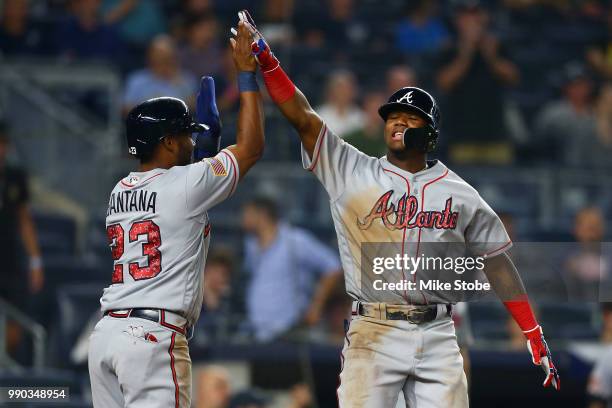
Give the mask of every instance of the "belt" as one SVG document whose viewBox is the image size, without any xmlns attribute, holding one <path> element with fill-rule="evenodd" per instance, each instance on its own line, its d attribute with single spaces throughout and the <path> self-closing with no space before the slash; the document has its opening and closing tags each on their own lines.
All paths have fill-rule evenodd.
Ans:
<svg viewBox="0 0 612 408">
<path fill-rule="evenodd" d="M 414 324 L 420 324 L 447 317 L 452 316 L 452 304 L 418 305 L 395 305 L 383 303 L 367 303 L 359 301 L 353 301 L 352 308 L 352 315 L 358 315 L 383 320 L 404 320 Z"/>
<path fill-rule="evenodd" d="M 132 317 L 144 319 L 158 323 L 163 326 L 186 336 L 190 338 L 193 327 L 188 325 L 187 319 L 176 313 L 162 309 L 131 308 L 133 309 L 110 310 L 105 312 L 103 316 L 108 316 L 116 318 L 125 318 Z"/>
</svg>

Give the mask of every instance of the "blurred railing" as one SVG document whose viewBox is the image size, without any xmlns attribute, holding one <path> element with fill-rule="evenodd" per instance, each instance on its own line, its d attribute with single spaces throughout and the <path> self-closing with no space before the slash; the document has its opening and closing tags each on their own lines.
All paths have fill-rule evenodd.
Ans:
<svg viewBox="0 0 612 408">
<path fill-rule="evenodd" d="M 6 341 L 6 335 L 8 328 L 8 321 L 9 319 L 31 334 L 33 341 L 33 366 L 36 368 L 42 368 L 45 363 L 45 357 L 47 333 L 43 326 L 33 320 L 20 310 L 0 298 L 0 367 L 6 367 L 15 370 L 20 370 L 21 366 L 10 357 L 8 353 Z"/>
<path fill-rule="evenodd" d="M 0 64 L 0 111 L 9 123 L 11 137 L 22 162 L 27 169 L 42 181 L 45 186 L 62 193 L 84 206 L 97 205 L 106 202 L 106 195 L 113 184 L 119 161 L 121 120 L 119 108 L 120 88 L 120 77 L 114 69 L 104 65 L 58 65 L 45 60 L 8 61 L 3 59 Z"/>
</svg>

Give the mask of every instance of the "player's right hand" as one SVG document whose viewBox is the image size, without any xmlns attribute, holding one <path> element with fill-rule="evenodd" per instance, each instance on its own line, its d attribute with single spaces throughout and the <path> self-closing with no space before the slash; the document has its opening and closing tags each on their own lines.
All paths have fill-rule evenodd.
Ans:
<svg viewBox="0 0 612 408">
<path fill-rule="evenodd" d="M 251 45 L 253 41 L 253 37 L 248 27 L 244 22 L 240 21 L 237 29 L 235 38 L 230 38 L 230 42 L 232 47 L 232 55 L 237 71 L 247 71 L 254 72 L 257 68 L 257 63 L 251 50 Z"/>
<path fill-rule="evenodd" d="M 535 328 L 524 333 L 527 339 L 527 347 L 532 357 L 533 364 L 541 366 L 546 375 L 543 385 L 545 387 L 552 385 L 556 390 L 560 390 L 560 380 L 558 372 L 553 362 L 550 350 L 544 338 L 541 327 L 538 324 Z"/>
</svg>

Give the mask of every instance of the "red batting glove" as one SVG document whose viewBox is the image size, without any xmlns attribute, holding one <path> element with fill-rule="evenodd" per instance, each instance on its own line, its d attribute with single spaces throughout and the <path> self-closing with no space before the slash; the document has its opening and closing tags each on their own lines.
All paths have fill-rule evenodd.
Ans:
<svg viewBox="0 0 612 408">
<path fill-rule="evenodd" d="M 538 325 L 530 330 L 523 332 L 527 339 L 527 347 L 532 357 L 533 364 L 541 366 L 545 373 L 546 377 L 543 383 L 544 388 L 552 385 L 556 390 L 560 390 L 560 377 L 552 359 L 550 350 L 544 338 L 541 326 Z"/>
</svg>

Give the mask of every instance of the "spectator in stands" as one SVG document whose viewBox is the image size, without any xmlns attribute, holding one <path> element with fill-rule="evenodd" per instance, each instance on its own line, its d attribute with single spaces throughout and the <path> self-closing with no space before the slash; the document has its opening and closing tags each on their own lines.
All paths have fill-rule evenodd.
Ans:
<svg viewBox="0 0 612 408">
<path fill-rule="evenodd" d="M 295 36 L 294 29 L 295 24 L 293 19 L 293 15 L 295 6 L 295 0 L 265 0 L 265 18 L 260 27 L 260 31 L 265 32 L 266 40 L 272 47 L 276 47 L 291 46 Z"/>
<path fill-rule="evenodd" d="M 605 302 L 601 303 L 601 318 L 602 324 L 600 338 L 600 343 L 607 347 L 604 351 L 600 353 L 596 359 L 587 384 L 587 393 L 590 399 L 589 408 L 608 408 L 612 402 L 612 307 L 612 302 Z"/>
<path fill-rule="evenodd" d="M 197 15 L 205 13 L 209 13 L 214 11 L 214 0 L 184 0 L 183 3 L 183 10 L 185 15 L 193 14 Z"/>
<path fill-rule="evenodd" d="M 324 104 L 320 106 L 316 109 L 319 114 L 328 127 L 341 137 L 345 136 L 349 133 L 363 127 L 364 121 L 364 115 L 362 111 L 356 104 L 357 95 L 358 91 L 354 75 L 350 71 L 344 70 L 339 70 L 332 73 L 328 80 L 326 88 L 326 98 Z"/>
<path fill-rule="evenodd" d="M 228 408 L 230 403 L 231 390 L 230 381 L 230 374 L 223 366 L 209 365 L 201 369 L 193 388 L 197 392 L 194 406 L 197 408 Z"/>
<path fill-rule="evenodd" d="M 309 334 L 309 339 L 314 342 L 338 346 L 342 346 L 346 335 L 344 322 L 351 319 L 351 309 L 352 299 L 341 291 L 336 291 L 330 298 L 325 308 L 324 317 L 321 321 Z"/>
<path fill-rule="evenodd" d="M 279 337 L 302 323 L 312 326 L 319 322 L 327 300 L 342 277 L 339 260 L 336 253 L 316 239 L 306 230 L 288 225 L 280 220 L 278 207 L 275 201 L 264 197 L 258 197 L 245 204 L 242 214 L 242 226 L 246 232 L 244 265 L 251 278 L 247 290 L 247 308 L 248 318 L 256 339 L 260 341 L 268 341 Z"/>
<path fill-rule="evenodd" d="M 363 44 L 368 38 L 368 28 L 357 16 L 357 12 L 358 8 L 354 0 L 327 0 L 327 7 L 318 7 L 306 13 L 304 18 L 297 20 L 298 28 L 306 45 L 312 48 L 321 47 L 326 47 L 333 52 L 337 56 L 344 58 L 348 51 Z"/>
<path fill-rule="evenodd" d="M 416 72 L 408 65 L 397 65 L 390 67 L 386 74 L 386 91 L 388 96 L 393 94 L 399 89 L 403 87 L 412 86 L 418 86 Z"/>
<path fill-rule="evenodd" d="M 4 0 L 2 8 L 0 27 L 0 52 L 6 56 L 17 56 L 41 54 L 45 51 L 44 40 L 44 34 L 40 28 L 30 20 L 28 0 Z"/>
<path fill-rule="evenodd" d="M 604 352 L 598 355 L 593 369 L 590 375 L 587 385 L 587 393 L 590 401 L 588 407 L 589 408 L 606 408 L 612 406 L 612 347 L 608 347 Z"/>
<path fill-rule="evenodd" d="M 182 71 L 178 63 L 174 41 L 168 36 L 162 35 L 155 38 L 149 47 L 148 54 L 148 67 L 130 74 L 127 80 L 123 103 L 125 113 L 137 104 L 151 98 L 165 96 L 176 97 L 184 100 L 192 105 L 194 101 L 194 96 L 197 90 L 197 82 L 195 77 Z"/>
<path fill-rule="evenodd" d="M 612 345 L 612 302 L 602 302 L 601 305 L 601 312 L 602 314 L 601 319 L 602 323 L 600 337 L 600 343 L 608 345 Z"/>
<path fill-rule="evenodd" d="M 551 102 L 544 106 L 536 119 L 535 131 L 539 144 L 546 147 L 554 162 L 567 166 L 589 167 L 608 166 L 610 162 L 609 158 L 612 153 L 612 145 L 605 143 L 599 136 L 597 130 L 597 122 L 594 110 L 593 83 L 584 66 L 579 62 L 573 62 L 566 65 L 563 70 L 563 77 L 562 98 Z M 602 113 L 609 112 L 609 108 Z"/>
<path fill-rule="evenodd" d="M 601 88 L 599 97 L 595 107 L 595 113 L 597 124 L 597 134 L 600 144 L 607 147 L 608 150 L 612 148 L 612 82 L 608 82 L 603 86 Z"/>
<path fill-rule="evenodd" d="M 0 258 L 2 262 L 0 269 L 0 297 L 23 312 L 30 313 L 28 300 L 31 294 L 37 294 L 44 288 L 44 275 L 41 254 L 38 244 L 35 225 L 28 206 L 29 194 L 26 172 L 21 168 L 11 165 L 7 160 L 10 145 L 7 126 L 3 121 L 0 125 Z M 9 352 L 14 352 L 21 342 L 22 333 L 20 327 L 13 322 L 9 320 L 6 335 L 6 342 Z M 29 258 L 26 262 L 27 266 L 23 268 L 22 247 Z"/>
<path fill-rule="evenodd" d="M 385 154 L 387 149 L 383 137 L 383 133 L 384 123 L 378 113 L 378 108 L 386 102 L 386 96 L 378 92 L 367 93 L 364 99 L 363 104 L 364 120 L 363 127 L 354 131 L 346 133 L 345 140 L 367 155 L 376 157 L 380 157 Z"/>
<path fill-rule="evenodd" d="M 161 0 L 103 0 L 102 5 L 102 13 L 107 24 L 116 25 L 119 33 L 123 39 L 135 51 L 144 51 L 148 43 L 157 35 L 166 31 L 166 23 L 164 13 L 161 4 Z"/>
<path fill-rule="evenodd" d="M 232 397 L 229 407 L 232 408 L 265 408 L 269 406 L 270 400 L 263 392 L 257 389 L 249 389 L 241 391 Z"/>
<path fill-rule="evenodd" d="M 217 99 L 217 106 L 223 118 L 223 114 L 233 114 L 238 110 L 239 92 L 236 79 L 234 79 L 237 74 L 232 58 L 231 47 L 227 47 L 222 54 L 222 69 L 221 74 L 215 77 L 215 83 Z"/>
<path fill-rule="evenodd" d="M 395 40 L 396 48 L 403 53 L 412 55 L 429 54 L 439 51 L 449 39 L 449 34 L 447 28 L 438 14 L 438 2 L 434 0 L 417 0 L 417 1 L 406 3 L 406 17 L 400 21 L 395 30 Z"/>
<path fill-rule="evenodd" d="M 609 277 L 609 260 L 602 256 L 601 243 L 605 235 L 605 221 L 601 210 L 596 207 L 587 207 L 582 209 L 576 214 L 574 226 L 574 234 L 577 245 L 566 257 L 563 263 L 563 270 L 564 278 L 570 298 L 578 298 L 582 300 L 595 301 L 599 299 L 600 289 Z"/>
<path fill-rule="evenodd" d="M 608 35 L 601 38 L 599 42 L 590 46 L 587 51 L 586 58 L 593 69 L 605 80 L 612 80 L 612 11 L 608 11 Z"/>
<path fill-rule="evenodd" d="M 101 17 L 100 8 L 101 0 L 70 0 L 68 4 L 69 16 L 57 28 L 55 42 L 55 48 L 61 56 L 71 59 L 81 58 L 88 59 L 101 59 L 120 63 L 125 55 L 123 43 L 114 27 L 105 23 Z"/>
<path fill-rule="evenodd" d="M 304 383 L 299 383 L 291 387 L 290 392 L 290 401 L 286 408 L 308 408 L 313 406 L 314 399 L 311 391 L 308 386 Z"/>
<path fill-rule="evenodd" d="M 165 4 L 165 8 L 170 8 L 170 15 L 172 15 L 170 22 L 170 34 L 177 39 L 181 39 L 185 37 L 185 23 L 193 16 L 197 16 L 205 14 L 214 14 L 219 17 L 218 13 L 215 9 L 215 5 L 213 0 L 185 0 L 178 2 L 174 2 L 170 4 Z"/>
<path fill-rule="evenodd" d="M 201 344 L 222 340 L 229 334 L 230 326 L 230 314 L 231 310 L 230 299 L 230 284 L 234 265 L 233 260 L 233 255 L 230 251 L 224 250 L 212 251 L 208 257 L 204 273 L 203 296 L 203 305 L 199 320 L 196 326 L 196 343 Z"/>
<path fill-rule="evenodd" d="M 519 80 L 519 73 L 517 68 L 505 55 L 502 44 L 491 32 L 489 26 L 490 17 L 486 10 L 475 0 L 458 0 L 455 7 L 453 19 L 457 34 L 456 41 L 441 55 L 438 72 L 435 79 L 439 90 L 446 96 L 446 105 L 443 109 L 444 116 L 442 124 L 449 141 L 449 157 L 456 162 L 485 162 L 499 164 L 511 162 L 513 158 L 513 150 L 507 139 L 507 133 L 504 118 L 504 86 L 517 84 Z"/>
<path fill-rule="evenodd" d="M 213 14 L 203 14 L 190 16 L 186 22 L 186 40 L 179 48 L 178 54 L 181 66 L 195 76 L 200 78 L 203 74 L 216 77 L 223 69 L 223 56 L 224 50 L 219 41 L 217 33 L 218 29 L 218 23 Z"/>
</svg>

